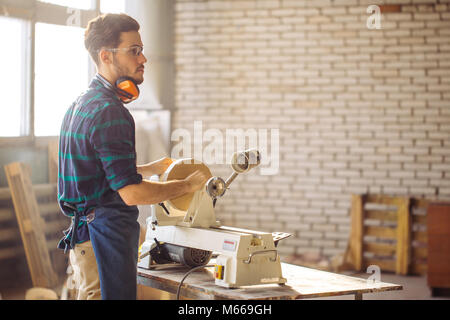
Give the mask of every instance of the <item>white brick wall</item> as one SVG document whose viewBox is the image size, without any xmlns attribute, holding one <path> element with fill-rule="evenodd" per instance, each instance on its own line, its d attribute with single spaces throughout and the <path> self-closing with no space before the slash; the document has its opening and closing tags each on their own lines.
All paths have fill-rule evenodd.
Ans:
<svg viewBox="0 0 450 320">
<path fill-rule="evenodd" d="M 216 213 L 223 224 L 259 230 L 292 232 L 294 236 L 280 244 L 281 254 L 288 254 L 315 251 L 331 256 L 344 250 L 350 228 L 349 210 L 351 194 L 367 192 L 432 197 L 450 200 L 450 1 L 398 0 L 347 0 L 323 1 L 291 0 L 205 1 L 177 0 L 175 7 L 175 23 L 176 103 L 172 129 L 183 128 L 193 131 L 193 122 L 203 120 L 204 130 L 215 127 L 225 134 L 226 128 L 258 129 L 280 129 L 280 168 L 277 176 L 258 176 L 258 170 L 237 178 L 224 198 L 218 201 Z M 382 14 L 382 30 L 368 30 L 366 7 L 372 4 L 401 4 L 401 12 Z M 213 173 L 225 177 L 231 173 L 231 167 L 212 166 Z"/>
</svg>

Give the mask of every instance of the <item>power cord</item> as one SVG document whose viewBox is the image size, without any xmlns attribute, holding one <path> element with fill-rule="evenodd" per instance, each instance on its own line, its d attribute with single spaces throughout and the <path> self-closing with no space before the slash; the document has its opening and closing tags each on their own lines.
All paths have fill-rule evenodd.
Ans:
<svg viewBox="0 0 450 320">
<path fill-rule="evenodd" d="M 211 267 L 215 267 L 216 266 L 211 264 L 209 265 L 204 265 L 195 267 L 189 270 L 184 276 L 180 282 L 180 283 L 177 290 L 176 300 L 179 300 L 180 293 L 181 289 L 181 287 L 184 281 L 187 277 L 188 275 L 197 270 L 201 268 Z"/>
</svg>

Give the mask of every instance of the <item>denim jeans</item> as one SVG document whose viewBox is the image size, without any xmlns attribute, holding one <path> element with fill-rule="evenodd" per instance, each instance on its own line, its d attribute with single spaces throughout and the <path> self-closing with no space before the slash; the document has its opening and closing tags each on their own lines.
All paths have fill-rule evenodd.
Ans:
<svg viewBox="0 0 450 320">
<path fill-rule="evenodd" d="M 139 236 L 140 228 L 137 219 L 139 212 L 136 206 L 126 207 L 122 201 L 117 208 L 110 204 L 106 207 L 97 207 L 95 210 L 95 218 L 88 225 L 89 233 L 97 263 L 102 299 L 107 300 L 135 300 L 137 288 L 137 267 Z"/>
</svg>

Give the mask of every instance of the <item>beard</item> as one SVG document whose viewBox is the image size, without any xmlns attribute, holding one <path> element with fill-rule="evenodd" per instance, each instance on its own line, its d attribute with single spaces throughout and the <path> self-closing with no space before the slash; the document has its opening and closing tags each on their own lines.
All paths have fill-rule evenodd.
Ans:
<svg viewBox="0 0 450 320">
<path fill-rule="evenodd" d="M 139 79 L 133 78 L 137 85 L 140 85 L 143 81 L 143 77 Z"/>
<path fill-rule="evenodd" d="M 133 79 L 138 85 L 142 83 L 143 81 L 143 77 L 139 78 L 138 79 L 133 76 L 129 75 L 129 73 L 126 69 L 126 68 L 122 66 L 115 61 L 113 61 L 113 65 L 115 69 L 116 75 L 117 73 L 118 78 L 123 77 L 129 77 Z"/>
</svg>

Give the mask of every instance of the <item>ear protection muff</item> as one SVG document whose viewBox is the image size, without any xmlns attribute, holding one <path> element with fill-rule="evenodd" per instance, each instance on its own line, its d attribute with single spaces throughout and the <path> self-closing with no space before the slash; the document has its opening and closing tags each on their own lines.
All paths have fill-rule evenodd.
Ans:
<svg viewBox="0 0 450 320">
<path fill-rule="evenodd" d="M 135 79 L 133 79 L 129 77 L 120 77 L 116 82 L 115 86 L 116 86 L 117 95 L 123 103 L 128 103 L 138 98 L 140 92 L 138 86 L 134 80 Z"/>
</svg>

